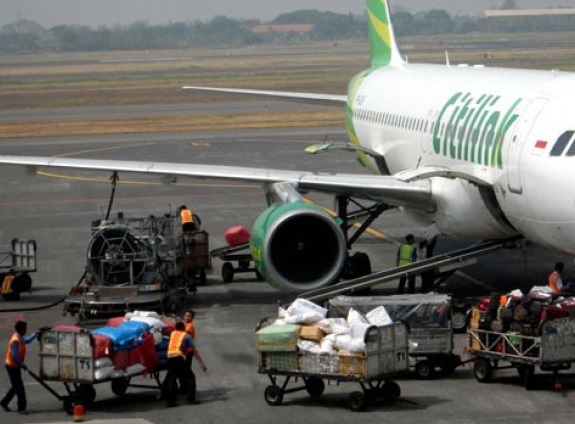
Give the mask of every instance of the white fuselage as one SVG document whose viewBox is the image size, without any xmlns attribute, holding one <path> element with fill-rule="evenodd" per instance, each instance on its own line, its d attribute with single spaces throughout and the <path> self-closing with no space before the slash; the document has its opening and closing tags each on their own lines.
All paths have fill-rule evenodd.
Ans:
<svg viewBox="0 0 575 424">
<path fill-rule="evenodd" d="M 361 80 L 350 95 L 349 103 L 355 134 L 362 145 L 383 155 L 391 175 L 408 170 L 420 170 L 424 177 L 426 168 L 443 167 L 464 176 L 459 178 L 429 177 L 437 209 L 433 213 L 410 212 L 425 223 L 435 223 L 445 234 L 486 238 L 499 238 L 518 233 L 535 242 L 575 254 L 575 147 L 574 143 L 575 119 L 572 106 L 575 101 L 575 73 L 570 73 L 459 66 L 421 65 L 405 65 L 401 67 L 385 67 L 357 76 Z"/>
</svg>

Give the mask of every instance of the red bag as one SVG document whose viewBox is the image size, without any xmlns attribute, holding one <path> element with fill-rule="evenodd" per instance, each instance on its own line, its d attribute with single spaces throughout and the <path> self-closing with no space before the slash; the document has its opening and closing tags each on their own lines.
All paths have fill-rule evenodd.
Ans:
<svg viewBox="0 0 575 424">
<path fill-rule="evenodd" d="M 144 343 L 140 345 L 139 349 L 141 353 L 142 362 L 146 369 L 151 372 L 157 370 L 160 364 L 160 361 L 156 352 L 153 336 L 151 334 L 147 334 L 143 336 L 144 338 Z"/>
<path fill-rule="evenodd" d="M 478 305 L 477 306 L 480 311 L 487 311 L 487 310 L 489 307 L 490 302 L 490 298 L 488 297 L 484 298 L 483 298 L 478 301 Z"/>
<path fill-rule="evenodd" d="M 228 245 L 228 246 L 232 247 L 248 243 L 250 238 L 250 232 L 245 226 L 241 225 L 237 225 L 229 228 L 224 232 L 224 237 Z"/>
<path fill-rule="evenodd" d="M 124 321 L 125 323 L 125 318 L 122 316 L 118 317 L 109 318 L 106 324 L 107 327 L 116 327 L 120 326 Z"/>
<path fill-rule="evenodd" d="M 97 335 L 93 335 L 94 343 L 93 349 L 94 353 L 94 359 L 98 359 L 109 356 L 111 352 L 111 341 L 108 337 L 104 335 L 100 335 L 96 334 Z"/>
<path fill-rule="evenodd" d="M 130 364 L 130 351 L 126 350 L 121 350 L 113 352 L 110 356 L 112 361 L 115 368 L 119 370 L 125 370 Z"/>
</svg>

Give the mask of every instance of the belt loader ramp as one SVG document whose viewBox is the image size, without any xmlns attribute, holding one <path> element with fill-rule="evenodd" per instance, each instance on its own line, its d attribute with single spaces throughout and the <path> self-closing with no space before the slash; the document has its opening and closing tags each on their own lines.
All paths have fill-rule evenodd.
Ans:
<svg viewBox="0 0 575 424">
<path fill-rule="evenodd" d="M 520 237 L 514 237 L 508 239 L 482 242 L 472 246 L 439 255 L 402 266 L 396 267 L 383 271 L 339 283 L 323 288 L 304 293 L 298 296 L 317 303 L 325 301 L 335 296 L 348 294 L 369 288 L 396 280 L 405 275 L 414 274 L 416 275 L 429 270 L 438 269 L 440 275 L 444 276 L 441 281 L 458 269 L 471 265 L 477 262 L 477 257 L 493 253 L 501 249 L 508 243 L 517 241 Z"/>
</svg>

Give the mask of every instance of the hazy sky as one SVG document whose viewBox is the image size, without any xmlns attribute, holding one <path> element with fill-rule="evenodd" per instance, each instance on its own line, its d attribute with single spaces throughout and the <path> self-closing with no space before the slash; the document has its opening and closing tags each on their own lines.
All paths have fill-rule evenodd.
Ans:
<svg viewBox="0 0 575 424">
<path fill-rule="evenodd" d="M 146 21 L 152 24 L 159 24 L 199 19 L 209 19 L 218 14 L 236 18 L 248 18 L 271 19 L 282 13 L 303 9 L 315 9 L 340 13 L 364 14 L 365 0 L 0 0 L 0 26 L 15 21 L 20 18 L 33 20 L 46 27 L 62 24 L 80 24 L 94 26 L 102 25 L 127 24 L 139 21 Z M 470 14 L 475 15 L 485 9 L 501 6 L 504 0 L 391 0 L 392 8 L 399 6 L 411 12 L 437 8 L 449 10 L 452 15 Z M 575 6 L 575 0 L 515 0 L 520 8 L 563 6 Z"/>
</svg>

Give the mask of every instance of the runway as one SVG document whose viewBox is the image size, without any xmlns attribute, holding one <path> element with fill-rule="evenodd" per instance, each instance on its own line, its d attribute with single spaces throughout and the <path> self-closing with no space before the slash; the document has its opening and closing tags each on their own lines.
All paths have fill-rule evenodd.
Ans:
<svg viewBox="0 0 575 424">
<path fill-rule="evenodd" d="M 166 409 L 154 391 L 130 390 L 123 399 L 115 398 L 107 385 L 95 386 L 98 393 L 94 407 L 87 412 L 86 419 L 112 420 L 138 417 L 155 424 L 188 421 L 203 423 L 323 423 L 346 422 L 379 423 L 383 422 L 422 423 L 507 423 L 511 421 L 525 423 L 572 423 L 575 380 L 565 379 L 565 390 L 557 393 L 545 384 L 543 390 L 525 391 L 513 370 L 501 372 L 502 378 L 491 384 L 480 384 L 474 378 L 469 365 L 459 368 L 450 376 L 424 382 L 410 375 L 399 381 L 403 399 L 390 405 L 377 405 L 360 414 L 349 411 L 346 406 L 347 394 L 360 388 L 352 384 L 328 386 L 322 400 L 312 400 L 303 392 L 287 395 L 282 406 L 272 407 L 264 403 L 263 393 L 270 380 L 258 374 L 254 337 L 255 326 L 263 318 L 275 315 L 278 302 L 287 302 L 293 297 L 278 292 L 248 274 L 241 275 L 231 284 L 222 283 L 219 272 L 220 263 L 215 262 L 213 273 L 208 276 L 208 285 L 201 288 L 189 304 L 196 310 L 197 344 L 208 367 L 206 375 L 197 369 L 199 405 Z M 18 303 L 0 302 L 0 311 L 17 307 L 27 308 L 50 303 L 65 295 L 84 270 L 91 221 L 104 217 L 111 189 L 107 174 L 58 172 L 50 176 L 29 176 L 21 168 L 1 167 L 0 210 L 0 248 L 7 245 L 13 237 L 36 239 L 38 246 L 38 272 L 33 274 L 34 290 Z M 2 140 L 2 154 L 168 161 L 324 171 L 362 172 L 353 155 L 335 152 L 314 156 L 305 153 L 303 148 L 325 139 L 339 141 L 347 139 L 342 129 L 324 128 L 172 134 L 136 134 L 121 136 Z M 201 216 L 212 248 L 224 246 L 223 230 L 231 225 L 242 224 L 249 227 L 266 205 L 261 188 L 256 185 L 202 181 L 182 180 L 176 185 L 163 185 L 156 179 L 126 174 L 121 176 L 112 212 L 122 211 L 126 215 L 162 214 L 186 203 Z M 396 244 L 407 232 L 420 232 L 393 210 L 373 226 L 387 238 L 364 235 L 356 248 L 370 254 L 373 270 L 381 270 L 394 264 Z M 58 401 L 26 376 L 30 415 L 22 417 L 14 413 L 1 413 L 3 424 L 63 421 L 67 419 Z M 11 333 L 11 325 L 16 319 L 27 318 L 31 330 L 58 322 L 73 323 L 73 318 L 62 316 L 60 307 L 35 312 L 0 313 L 0 345 L 4 348 Z M 27 361 L 32 370 L 38 370 L 38 344 L 30 345 Z M 0 393 L 8 389 L 6 373 L 0 371 Z M 465 338 L 457 335 L 455 353 L 461 353 Z M 325 196 L 312 197 L 329 208 L 331 200 Z M 517 253 L 515 261 L 529 261 L 530 257 Z M 496 286 L 499 275 L 488 281 Z"/>
</svg>

